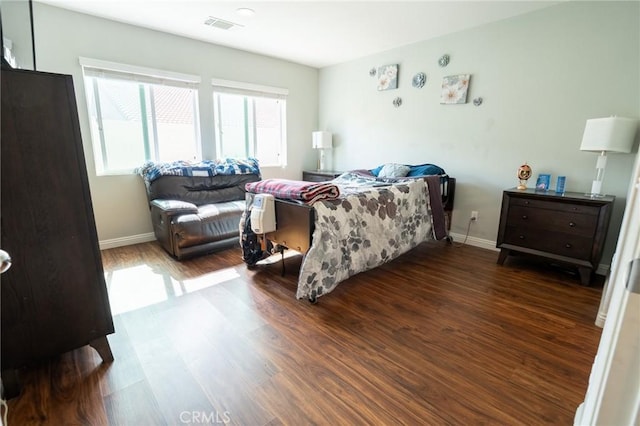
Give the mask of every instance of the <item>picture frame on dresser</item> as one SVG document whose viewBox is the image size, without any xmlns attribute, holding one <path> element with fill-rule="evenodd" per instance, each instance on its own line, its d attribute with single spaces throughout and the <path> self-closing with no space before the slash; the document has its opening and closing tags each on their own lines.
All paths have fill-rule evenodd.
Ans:
<svg viewBox="0 0 640 426">
<path fill-rule="evenodd" d="M 548 191 L 550 187 L 551 175 L 549 174 L 539 174 L 537 180 L 536 185 L 536 189 L 539 191 Z"/>
<path fill-rule="evenodd" d="M 582 193 L 571 192 L 557 193 L 553 191 L 542 192 L 534 189 L 520 190 L 514 188 L 503 191 L 501 214 L 496 246 L 501 250 L 497 262 L 501 266 L 512 252 L 545 258 L 555 262 L 570 265 L 577 268 L 581 284 L 586 286 L 590 284 L 592 275 L 597 269 L 601 259 L 615 197 L 607 196 L 593 198 Z"/>
</svg>

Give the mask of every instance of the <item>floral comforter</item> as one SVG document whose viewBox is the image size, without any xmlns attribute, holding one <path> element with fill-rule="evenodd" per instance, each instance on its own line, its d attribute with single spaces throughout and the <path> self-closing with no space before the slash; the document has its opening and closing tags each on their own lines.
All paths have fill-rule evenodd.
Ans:
<svg viewBox="0 0 640 426">
<path fill-rule="evenodd" d="M 386 183 L 369 179 L 346 176 L 341 183 L 341 176 L 332 182 L 339 184 L 343 197 L 336 200 L 317 202 L 313 205 L 316 217 L 312 246 L 305 255 L 300 272 L 296 297 L 314 299 L 330 292 L 342 281 L 360 272 L 368 270 L 394 259 L 422 242 L 432 238 L 431 208 L 427 186 L 424 180 L 410 180 L 394 184 Z"/>
</svg>

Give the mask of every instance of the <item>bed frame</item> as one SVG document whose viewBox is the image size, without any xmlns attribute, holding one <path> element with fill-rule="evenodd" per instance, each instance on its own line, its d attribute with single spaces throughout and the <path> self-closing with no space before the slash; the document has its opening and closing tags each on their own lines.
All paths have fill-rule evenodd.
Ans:
<svg viewBox="0 0 640 426">
<path fill-rule="evenodd" d="M 267 247 L 267 241 L 304 254 L 308 251 L 312 243 L 312 237 L 315 226 L 315 219 L 313 207 L 308 205 L 279 199 L 275 199 L 275 210 L 277 226 L 277 230 L 273 232 L 258 236 L 263 247 Z M 455 191 L 456 179 L 445 175 L 441 180 L 441 191 L 447 231 L 450 231 Z M 446 241 L 451 242 L 450 236 Z"/>
</svg>

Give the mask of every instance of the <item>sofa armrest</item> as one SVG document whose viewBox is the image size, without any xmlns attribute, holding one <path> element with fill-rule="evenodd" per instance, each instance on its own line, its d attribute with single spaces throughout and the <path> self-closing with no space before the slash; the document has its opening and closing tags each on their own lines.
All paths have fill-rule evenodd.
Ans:
<svg viewBox="0 0 640 426">
<path fill-rule="evenodd" d="M 197 213 L 198 209 L 196 205 L 192 203 L 187 202 L 178 200 L 172 200 L 156 199 L 150 202 L 151 206 L 154 206 L 161 210 L 164 214 L 172 216 L 176 214 Z"/>
<path fill-rule="evenodd" d="M 155 199 L 150 202 L 151 218 L 156 238 L 165 249 L 166 251 L 175 256 L 177 252 L 174 246 L 174 240 L 172 235 L 171 224 L 175 217 L 185 214 L 193 214 L 199 212 L 196 205 L 188 202 L 172 199 Z"/>
</svg>

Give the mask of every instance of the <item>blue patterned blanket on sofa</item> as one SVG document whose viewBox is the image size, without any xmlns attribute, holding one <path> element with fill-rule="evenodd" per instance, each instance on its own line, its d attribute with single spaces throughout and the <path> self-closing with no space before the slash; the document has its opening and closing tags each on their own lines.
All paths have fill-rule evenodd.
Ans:
<svg viewBox="0 0 640 426">
<path fill-rule="evenodd" d="M 217 160 L 204 160 L 197 163 L 193 163 L 185 161 L 163 162 L 147 162 L 143 165 L 135 169 L 135 173 L 140 174 L 147 184 L 157 179 L 162 176 L 205 176 L 226 175 L 255 174 L 260 176 L 260 172 L 258 160 L 254 158 L 241 159 L 231 158 Z"/>
</svg>

